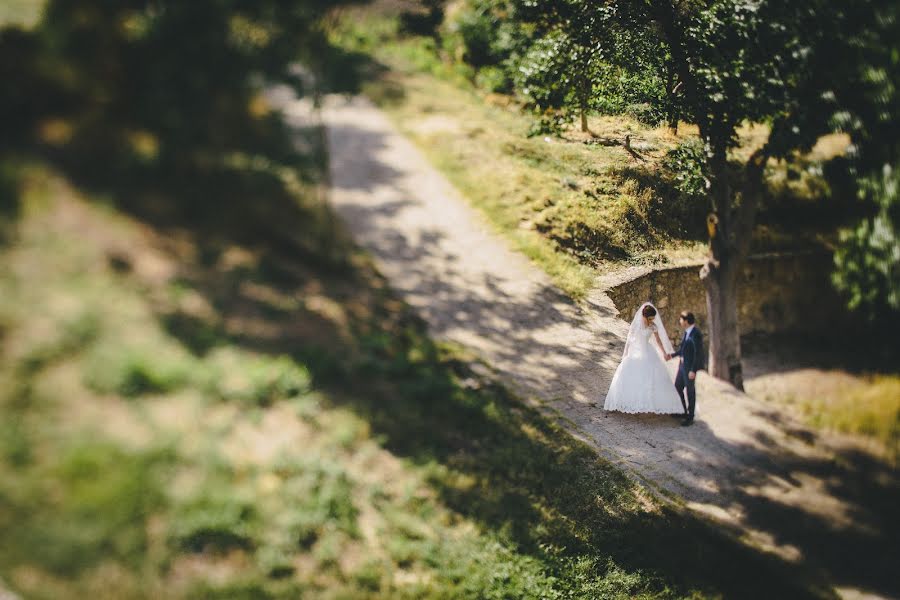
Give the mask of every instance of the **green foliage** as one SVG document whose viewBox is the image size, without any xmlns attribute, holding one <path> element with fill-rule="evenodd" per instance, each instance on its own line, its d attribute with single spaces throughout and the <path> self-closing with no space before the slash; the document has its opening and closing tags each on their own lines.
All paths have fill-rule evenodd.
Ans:
<svg viewBox="0 0 900 600">
<path fill-rule="evenodd" d="M 6 524 L 4 560 L 35 562 L 62 576 L 72 576 L 105 560 L 119 560 L 133 567 L 140 564 L 147 549 L 147 535 L 144 524 L 149 515 L 164 505 L 164 496 L 160 487 L 159 470 L 170 458 L 169 453 L 151 450 L 143 453 L 127 452 L 107 442 L 82 440 L 57 448 L 58 455 L 45 471 L 29 479 L 22 474 L 0 486 L 0 494 L 15 489 L 7 498 L 14 501 L 4 507 L 5 514 L 14 516 Z"/>
<path fill-rule="evenodd" d="M 4 135 L 0 149 L 39 151 L 83 179 L 107 182 L 117 176 L 133 181 L 142 177 L 162 183 L 174 174 L 206 172 L 224 164 L 231 153 L 259 154 L 271 148 L 270 117 L 253 109 L 264 82 L 286 82 L 303 92 L 311 91 L 310 73 L 326 67 L 334 56 L 318 23 L 340 0 L 286 3 L 271 1 L 243 4 L 220 0 L 111 3 L 106 0 L 48 0 L 36 25 L 27 32 L 17 28 L 0 29 L 0 78 L 18 81 L 16 88 L 0 96 Z M 297 166 L 305 162 L 284 143 L 279 152 Z M 307 65 L 304 76 L 291 68 L 299 59 Z M 195 190 L 193 201 L 204 195 Z"/>
<path fill-rule="evenodd" d="M 205 582 L 195 584 L 190 591 L 187 596 L 193 600 L 270 600 L 277 597 L 291 597 L 287 596 L 275 596 L 267 590 L 265 585 L 258 581 L 252 580 L 248 581 L 239 581 L 220 584 Z M 300 590 L 295 591 L 299 594 L 303 592 Z"/>
<path fill-rule="evenodd" d="M 553 33 L 534 41 L 519 61 L 515 79 L 516 88 L 526 99 L 531 104 L 540 110 L 562 107 L 571 85 L 570 74 L 566 73 L 569 66 L 569 58 L 566 52 L 567 39 L 561 33 Z"/>
<path fill-rule="evenodd" d="M 703 204 L 709 189 L 709 181 L 707 177 L 707 164 L 706 147 L 700 139 L 690 139 L 668 152 L 662 162 L 662 167 L 667 170 L 674 181 L 674 187 L 686 201 L 692 203 Z"/>
<path fill-rule="evenodd" d="M 508 18 L 508 9 L 505 2 L 493 0 L 468 0 L 444 26 L 449 38 L 459 37 L 462 60 L 478 69 L 485 67 L 498 67 L 507 61 L 519 46 L 522 33 L 515 22 Z"/>
<path fill-rule="evenodd" d="M 501 93 L 507 93 L 512 91 L 512 84 L 506 71 L 499 67 L 488 66 L 478 70 L 475 79 L 475 84 L 480 88 L 490 92 Z"/>
<path fill-rule="evenodd" d="M 209 551 L 224 552 L 232 548 L 251 549 L 254 544 L 253 536 L 256 514 L 255 510 L 250 500 L 237 497 L 227 486 L 208 486 L 196 497 L 192 498 L 177 508 L 171 526 L 171 540 L 181 549 L 193 552 Z"/>
<path fill-rule="evenodd" d="M 171 350 L 164 354 L 149 346 L 107 345 L 93 349 L 84 377 L 86 386 L 100 393 L 114 393 L 129 397 L 135 397 L 147 394 L 158 394 L 174 391 L 187 384 L 190 378 L 192 365 L 187 356 L 179 352 Z"/>
<path fill-rule="evenodd" d="M 635 103 L 626 105 L 621 113 L 631 117 L 643 124 L 651 127 L 655 127 L 664 119 L 665 115 L 661 111 L 659 107 L 649 103 L 645 102 L 643 103 Z"/>
<path fill-rule="evenodd" d="M 835 254 L 836 271 L 833 280 L 837 288 L 847 295 L 850 309 L 861 312 L 871 319 L 886 319 L 889 323 L 900 311 L 900 169 L 885 165 L 882 177 L 865 180 L 863 189 L 869 200 L 877 206 L 877 213 L 870 219 L 865 220 L 854 229 L 845 230 L 841 237 L 841 243 Z"/>
<path fill-rule="evenodd" d="M 897 190 L 900 154 L 900 52 L 896 43 L 900 32 L 900 8 L 896 3 L 869 0 L 837 12 L 836 18 L 841 29 L 832 42 L 821 49 L 819 68 L 829 76 L 829 89 L 817 97 L 810 91 L 805 98 L 820 112 L 830 116 L 830 127 L 850 134 L 854 142 L 850 155 L 850 166 L 859 181 L 859 196 L 871 206 L 874 214 L 842 234 L 840 245 L 835 255 L 836 272 L 833 277 L 835 284 L 848 298 L 849 306 L 871 319 L 880 318 L 894 322 L 900 309 L 900 272 L 897 267 L 900 250 L 900 197 Z"/>
<path fill-rule="evenodd" d="M 265 356 L 250 356 L 236 353 L 228 349 L 213 351 L 208 361 L 209 369 L 205 374 L 204 387 L 208 393 L 225 401 L 235 401 L 251 406 L 268 406 L 277 401 L 302 396 L 311 390 L 311 377 L 307 368 L 286 356 L 271 357 Z"/>
</svg>

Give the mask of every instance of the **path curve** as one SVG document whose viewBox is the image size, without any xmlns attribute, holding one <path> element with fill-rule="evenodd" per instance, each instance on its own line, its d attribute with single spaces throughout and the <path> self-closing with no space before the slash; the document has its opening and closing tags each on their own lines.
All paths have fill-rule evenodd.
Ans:
<svg viewBox="0 0 900 600">
<path fill-rule="evenodd" d="M 461 344 L 477 352 L 518 394 L 558 411 L 570 432 L 594 446 L 602 456 L 654 486 L 683 497 L 688 506 L 735 528 L 744 538 L 793 560 L 807 560 L 813 551 L 809 544 L 837 543 L 848 530 L 878 527 L 877 518 L 835 491 L 828 479 L 834 455 L 809 441 L 817 436 L 757 401 L 703 374 L 698 379 L 698 421 L 685 429 L 673 417 L 606 413 L 600 408 L 623 349 L 627 328 L 609 297 L 597 290 L 578 305 L 554 287 L 547 276 L 493 231 L 410 141 L 398 134 L 385 115 L 364 98 L 327 97 L 323 111 L 330 157 L 330 201 L 359 244 L 369 251 L 395 291 L 424 318 L 433 336 Z M 794 514 L 835 526 L 836 535 L 817 542 L 784 526 L 783 516 Z M 846 590 L 858 589 L 852 580 Z"/>
</svg>

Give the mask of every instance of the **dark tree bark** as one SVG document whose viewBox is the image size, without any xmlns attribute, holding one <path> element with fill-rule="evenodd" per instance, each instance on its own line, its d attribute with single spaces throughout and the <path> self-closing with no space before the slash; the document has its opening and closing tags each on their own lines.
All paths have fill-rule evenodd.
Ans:
<svg viewBox="0 0 900 600">
<path fill-rule="evenodd" d="M 737 285 L 740 269 L 749 251 L 756 214 L 762 195 L 764 170 L 768 157 L 766 146 L 753 154 L 744 168 L 742 189 L 737 201 L 731 188 L 724 146 L 711 159 L 710 172 L 715 181 L 713 202 L 717 211 L 709 218 L 710 256 L 699 274 L 706 287 L 709 337 L 709 357 L 708 372 L 715 377 L 729 381 L 737 388 L 743 390 L 743 382 Z"/>
</svg>

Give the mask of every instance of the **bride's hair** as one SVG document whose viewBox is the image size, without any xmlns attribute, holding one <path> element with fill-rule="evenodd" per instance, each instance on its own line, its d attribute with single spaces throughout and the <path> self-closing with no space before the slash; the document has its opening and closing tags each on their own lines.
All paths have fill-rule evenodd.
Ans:
<svg viewBox="0 0 900 600">
<path fill-rule="evenodd" d="M 653 306 L 648 304 L 643 307 L 642 311 L 642 315 L 648 319 L 652 319 L 656 316 L 657 312 Z"/>
</svg>

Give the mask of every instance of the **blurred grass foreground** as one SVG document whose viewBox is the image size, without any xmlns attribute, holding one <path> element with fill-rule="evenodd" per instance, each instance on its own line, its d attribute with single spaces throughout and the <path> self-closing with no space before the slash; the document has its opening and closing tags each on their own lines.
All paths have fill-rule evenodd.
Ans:
<svg viewBox="0 0 900 600">
<path fill-rule="evenodd" d="M 319 128 L 289 129 L 261 94 L 270 82 L 288 82 L 299 94 L 316 92 L 290 66 L 299 59 L 320 80 L 348 57 L 328 47 L 318 27 L 327 2 L 53 0 L 47 3 L 3 3 L 0 37 L 0 73 L 7 84 L 0 96 L 0 192 L 3 206 L 0 288 L 0 592 L 31 598 L 460 598 L 739 597 L 828 595 L 798 566 L 788 566 L 654 498 L 493 380 L 489 371 L 457 349 L 436 345 L 334 222 L 321 200 L 324 157 Z"/>
</svg>

